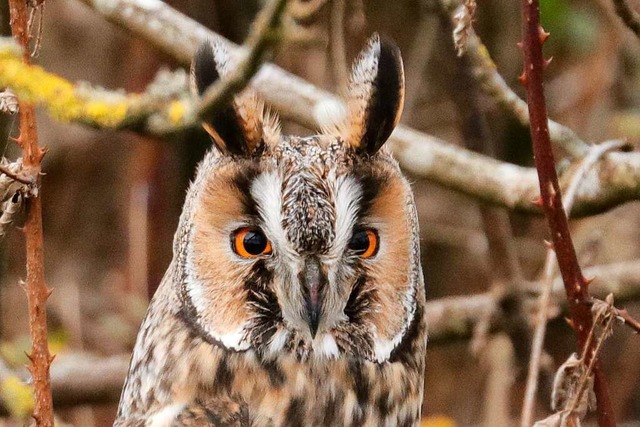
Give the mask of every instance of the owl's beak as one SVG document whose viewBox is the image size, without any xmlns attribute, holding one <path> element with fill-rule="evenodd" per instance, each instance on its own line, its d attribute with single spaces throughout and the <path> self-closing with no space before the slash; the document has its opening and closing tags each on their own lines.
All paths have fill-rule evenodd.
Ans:
<svg viewBox="0 0 640 427">
<path fill-rule="evenodd" d="M 304 269 L 301 276 L 301 280 L 303 288 L 303 292 L 306 304 L 307 320 L 312 338 L 315 338 L 321 319 L 322 310 L 323 290 L 327 280 L 326 276 L 322 270 L 319 259 L 315 257 L 310 257 L 305 260 Z"/>
</svg>

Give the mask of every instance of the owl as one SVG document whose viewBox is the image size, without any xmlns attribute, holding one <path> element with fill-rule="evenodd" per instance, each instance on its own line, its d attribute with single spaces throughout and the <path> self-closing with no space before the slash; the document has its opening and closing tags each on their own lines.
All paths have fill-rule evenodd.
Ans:
<svg viewBox="0 0 640 427">
<path fill-rule="evenodd" d="M 118 410 L 115 426 L 415 426 L 420 423 L 426 348 L 425 295 L 420 260 L 417 214 L 410 186 L 384 144 L 400 118 L 404 94 L 403 65 L 397 46 L 374 34 L 353 65 L 343 118 L 311 137 L 282 136 L 278 120 L 250 90 L 243 91 L 203 126 L 212 137 L 214 147 L 204 158 L 189 189 L 174 241 L 174 257 L 141 325 Z M 199 95 L 232 68 L 233 59 L 220 43 L 206 43 L 197 50 L 192 66 L 192 85 Z"/>
</svg>

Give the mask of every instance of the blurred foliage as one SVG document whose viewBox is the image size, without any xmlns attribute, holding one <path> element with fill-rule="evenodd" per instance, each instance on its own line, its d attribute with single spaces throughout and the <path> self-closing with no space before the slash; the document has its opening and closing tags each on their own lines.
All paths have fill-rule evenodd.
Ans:
<svg viewBox="0 0 640 427">
<path fill-rule="evenodd" d="M 26 384 L 16 376 L 9 376 L 0 382 L 0 396 L 12 416 L 18 419 L 24 419 L 32 413 L 34 408 L 34 400 L 32 387 Z"/>
<path fill-rule="evenodd" d="M 546 46 L 548 54 L 555 55 L 561 52 L 568 53 L 575 57 L 582 57 L 591 53 L 597 41 L 598 27 L 598 21 L 593 12 L 583 5 L 577 6 L 566 0 L 540 0 L 541 16 L 542 23 L 546 31 L 550 32 L 552 36 Z"/>
<path fill-rule="evenodd" d="M 13 367 L 20 367 L 25 366 L 28 362 L 27 355 L 31 348 L 31 343 L 29 335 L 23 334 L 11 341 L 6 341 L 0 342 L 0 355 L 6 363 Z M 61 328 L 50 329 L 48 337 L 49 349 L 51 354 L 58 354 L 64 352 L 68 345 L 69 341 L 69 333 L 65 330 Z"/>
</svg>

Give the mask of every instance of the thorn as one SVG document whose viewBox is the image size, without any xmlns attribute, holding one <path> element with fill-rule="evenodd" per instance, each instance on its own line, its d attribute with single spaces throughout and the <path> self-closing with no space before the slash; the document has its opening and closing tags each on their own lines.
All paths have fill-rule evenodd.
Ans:
<svg viewBox="0 0 640 427">
<path fill-rule="evenodd" d="M 551 242 L 545 239 L 544 241 L 544 245 L 547 249 L 552 250 L 554 250 L 554 244 Z"/>
<path fill-rule="evenodd" d="M 33 356 L 26 351 L 24 352 L 26 356 L 31 363 L 34 363 L 34 359 Z"/>
<path fill-rule="evenodd" d="M 565 320 L 566 322 L 569 326 L 571 328 L 575 330 L 575 326 L 573 322 L 570 318 L 566 318 L 565 316 Z"/>
<path fill-rule="evenodd" d="M 56 354 L 52 354 L 49 359 L 49 364 L 51 364 L 54 360 L 56 358 Z"/>
<path fill-rule="evenodd" d="M 543 64 L 543 68 L 546 69 L 552 61 L 553 59 L 553 57 L 549 57 L 548 59 L 542 61 L 544 62 Z"/>
<path fill-rule="evenodd" d="M 527 76 L 525 71 L 523 71 L 518 78 L 518 82 L 519 81 L 521 85 L 526 86 L 527 86 L 528 82 Z"/>
<path fill-rule="evenodd" d="M 523 49 L 523 42 L 517 42 L 516 44 L 518 48 Z"/>
<path fill-rule="evenodd" d="M 48 288 L 46 291 L 47 295 L 46 293 L 46 298 L 48 299 L 50 297 L 54 290 L 53 288 Z"/>
<path fill-rule="evenodd" d="M 40 161 L 40 163 L 49 150 L 48 147 L 45 146 L 45 147 L 38 148 L 37 153 L 37 157 L 38 161 Z"/>
<path fill-rule="evenodd" d="M 594 276 L 595 277 L 588 278 L 584 278 L 584 282 L 587 287 L 594 281 L 596 277 Z"/>
<path fill-rule="evenodd" d="M 542 207 L 543 205 L 542 197 L 540 196 L 538 196 L 538 197 L 532 200 L 531 203 L 538 207 Z"/>
<path fill-rule="evenodd" d="M 605 301 L 609 306 L 613 306 L 614 304 L 614 298 L 613 293 L 610 293 L 606 296 Z"/>
<path fill-rule="evenodd" d="M 544 44 L 548 38 L 550 34 L 550 33 L 545 31 L 543 27 L 541 25 L 538 27 L 538 31 L 539 39 L 541 44 Z"/>
</svg>

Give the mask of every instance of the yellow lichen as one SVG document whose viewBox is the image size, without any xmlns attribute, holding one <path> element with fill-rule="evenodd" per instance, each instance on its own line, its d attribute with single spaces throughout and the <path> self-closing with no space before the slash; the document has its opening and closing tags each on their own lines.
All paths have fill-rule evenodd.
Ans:
<svg viewBox="0 0 640 427">
<path fill-rule="evenodd" d="M 84 106 L 84 111 L 83 118 L 88 119 L 88 121 L 109 127 L 114 127 L 122 123 L 122 121 L 126 118 L 129 107 L 125 100 L 115 103 L 111 103 L 100 100 L 90 100 Z"/>
<path fill-rule="evenodd" d="M 0 382 L 0 395 L 5 405 L 13 417 L 23 419 L 30 415 L 33 412 L 34 406 L 33 392 L 31 387 L 15 376 L 9 376 Z"/>
<path fill-rule="evenodd" d="M 56 119 L 63 122 L 80 121 L 103 127 L 115 127 L 122 123 L 133 105 L 137 103 L 139 97 L 135 95 L 128 97 L 124 95 L 120 98 L 111 100 L 100 99 L 99 95 L 94 97 L 80 96 L 72 84 L 65 79 L 48 72 L 37 66 L 23 64 L 21 60 L 12 50 L 2 47 L 0 51 L 0 86 L 11 88 L 21 100 L 43 106 Z"/>
<path fill-rule="evenodd" d="M 451 418 L 443 415 L 437 415 L 435 416 L 430 416 L 422 419 L 421 427 L 455 427 L 456 425 L 455 421 Z"/>
<path fill-rule="evenodd" d="M 168 117 L 172 124 L 177 126 L 185 122 L 184 121 L 187 108 L 183 101 L 172 101 L 168 107 Z"/>
</svg>

